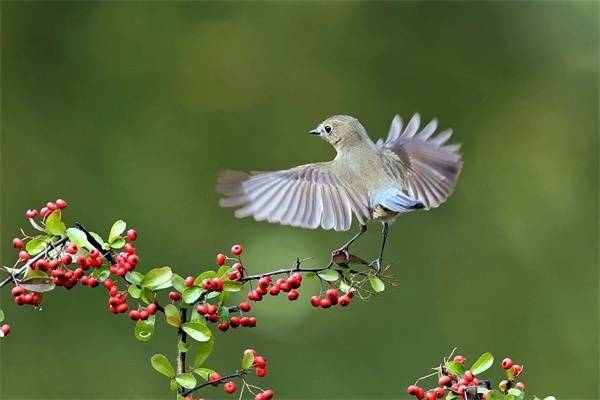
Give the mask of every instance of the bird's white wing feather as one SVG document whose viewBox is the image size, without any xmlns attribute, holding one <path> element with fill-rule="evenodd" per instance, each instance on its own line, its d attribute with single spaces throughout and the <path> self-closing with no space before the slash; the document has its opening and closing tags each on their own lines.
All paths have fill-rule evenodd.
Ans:
<svg viewBox="0 0 600 400">
<path fill-rule="evenodd" d="M 455 186 L 462 167 L 462 160 L 459 153 L 460 145 L 444 145 L 453 133 L 449 128 L 434 136 L 437 126 L 437 120 L 433 120 L 426 125 L 419 132 L 420 118 L 419 114 L 415 114 L 407 124 L 402 132 L 402 121 L 398 115 L 393 119 L 386 142 L 378 141 L 377 145 L 389 155 L 390 164 L 386 166 L 394 176 L 399 177 L 408 195 L 423 202 L 426 208 L 435 208 L 444 202 L 452 192 Z"/>
<path fill-rule="evenodd" d="M 365 224 L 369 218 L 368 199 L 356 191 L 331 172 L 330 163 L 316 163 L 299 166 L 288 170 L 270 172 L 258 172 L 250 174 L 233 171 L 225 171 L 218 180 L 217 189 L 224 197 L 219 201 L 222 207 L 240 207 L 234 214 L 239 218 L 253 216 L 255 220 L 314 229 L 320 226 L 324 229 L 346 230 L 350 229 L 353 211 L 360 223 Z"/>
</svg>

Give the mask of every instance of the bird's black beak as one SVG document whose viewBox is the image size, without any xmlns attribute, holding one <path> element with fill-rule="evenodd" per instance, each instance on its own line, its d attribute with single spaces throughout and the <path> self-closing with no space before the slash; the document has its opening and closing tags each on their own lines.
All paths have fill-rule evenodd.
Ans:
<svg viewBox="0 0 600 400">
<path fill-rule="evenodd" d="M 318 129 L 314 129 L 310 131 L 309 130 L 309 134 L 314 135 L 320 135 L 321 133 L 319 129 L 317 128 Z"/>
</svg>

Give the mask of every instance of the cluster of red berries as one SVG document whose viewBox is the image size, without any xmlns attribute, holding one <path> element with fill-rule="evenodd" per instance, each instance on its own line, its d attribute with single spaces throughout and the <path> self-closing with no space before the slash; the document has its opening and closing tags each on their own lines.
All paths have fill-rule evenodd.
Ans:
<svg viewBox="0 0 600 400">
<path fill-rule="evenodd" d="M 479 380 L 470 370 L 465 371 L 462 378 L 448 373 L 443 367 L 438 380 L 438 386 L 426 391 L 421 387 L 417 385 L 412 385 L 407 388 L 407 393 L 414 396 L 418 399 L 434 400 L 444 397 L 447 390 L 461 397 L 465 397 L 468 390 L 471 390 L 474 395 L 483 400 L 487 400 L 487 392 L 481 394 L 476 391 L 480 387 L 490 390 L 491 386 L 488 380 Z M 516 377 L 521 374 L 523 367 L 520 365 L 513 365 L 511 358 L 505 358 L 501 365 L 503 369 L 508 370 L 512 369 L 512 377 Z M 499 385 L 499 388 L 503 393 L 510 389 L 512 380 L 502 380 Z M 453 358 L 453 361 L 464 365 L 466 359 L 463 355 L 458 355 Z M 515 388 L 525 391 L 525 385 L 521 382 L 515 383 Z"/>
<path fill-rule="evenodd" d="M 58 286 L 62 286 L 68 289 L 74 287 L 80 280 L 85 286 L 92 287 L 96 287 L 99 283 L 98 279 L 94 277 L 89 277 L 85 275 L 85 271 L 92 267 L 100 267 L 102 264 L 102 259 L 100 253 L 97 249 L 92 249 L 87 256 L 83 255 L 78 255 L 75 260 L 78 266 L 75 270 L 69 270 L 66 266 L 73 264 L 73 256 L 76 255 L 79 249 L 74 243 L 68 243 L 65 247 L 59 263 L 52 259 L 49 263 L 52 281 Z M 37 268 L 47 271 L 49 270 L 44 268 L 44 263 L 46 260 L 41 259 L 35 263 L 42 265 Z M 61 265 L 66 268 L 63 269 L 59 268 Z"/>
<path fill-rule="evenodd" d="M 67 208 L 67 202 L 62 199 L 58 199 L 54 202 L 47 202 L 45 206 L 40 209 L 39 214 L 42 219 L 44 219 L 48 216 L 53 212 L 57 210 L 61 210 Z M 30 209 L 25 212 L 28 219 L 34 219 L 38 215 L 38 211 L 35 209 Z"/>
<path fill-rule="evenodd" d="M 115 264 L 111 265 L 110 270 L 111 274 L 122 276 L 126 275 L 128 271 L 129 272 L 134 270 L 139 262 L 140 258 L 136 253 L 136 250 L 132 243 L 126 243 L 123 249 L 124 250 L 117 255 Z M 127 237 L 130 242 L 134 242 L 137 238 L 137 234 L 135 230 L 131 229 L 127 233 Z"/>
<path fill-rule="evenodd" d="M 238 257 L 242 254 L 244 250 L 243 246 L 239 244 L 234 244 L 231 249 L 231 253 L 234 257 Z M 219 253 L 216 257 L 216 264 L 219 266 L 223 266 L 229 258 L 224 254 L 223 253 Z"/>
<path fill-rule="evenodd" d="M 133 321 L 142 320 L 147 320 L 150 316 L 155 314 L 158 308 L 158 306 L 154 303 L 150 303 L 145 309 L 140 307 L 136 310 L 134 310 L 130 311 L 128 315 L 130 319 L 135 320 Z"/>
<path fill-rule="evenodd" d="M 110 311 L 114 314 L 119 314 L 128 312 L 129 307 L 127 303 L 127 292 L 123 291 L 120 291 L 113 281 L 109 279 L 105 279 L 104 284 L 105 288 L 109 291 L 109 300 L 108 302 Z"/>
<path fill-rule="evenodd" d="M 313 307 L 329 308 L 334 305 L 339 305 L 345 307 L 349 305 L 354 295 L 351 291 L 340 296 L 337 289 L 331 288 L 326 291 L 325 295 L 322 299 L 318 296 L 312 296 L 310 300 Z"/>
<path fill-rule="evenodd" d="M 32 305 L 36 306 L 41 302 L 41 298 L 40 294 L 32 292 L 27 291 L 22 286 L 16 286 L 11 290 L 11 294 L 14 298 L 15 303 L 18 305 Z"/>
<path fill-rule="evenodd" d="M 257 321 L 256 317 L 250 317 L 242 315 L 241 317 L 237 316 L 231 316 L 229 321 L 224 321 L 219 324 L 218 327 L 221 331 L 227 331 L 229 327 L 234 329 L 240 327 L 249 327 L 251 328 L 256 327 Z M 247 302 L 241 302 L 238 307 L 239 310 L 243 312 L 247 312 L 251 310 L 251 305 Z"/>
<path fill-rule="evenodd" d="M 254 301 L 261 301 L 267 293 L 272 296 L 277 296 L 282 292 L 286 292 L 288 300 L 293 301 L 297 300 L 301 294 L 297 289 L 302 285 L 302 275 L 298 272 L 293 272 L 287 279 L 281 278 L 279 279 L 273 284 L 270 276 L 263 276 L 258 281 L 258 287 L 248 293 L 248 299 Z"/>
</svg>

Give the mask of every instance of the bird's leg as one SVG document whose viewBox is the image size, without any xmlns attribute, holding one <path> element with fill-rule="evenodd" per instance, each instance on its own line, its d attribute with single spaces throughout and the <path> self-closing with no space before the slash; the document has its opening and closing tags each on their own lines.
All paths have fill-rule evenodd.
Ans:
<svg viewBox="0 0 600 400">
<path fill-rule="evenodd" d="M 335 256 L 340 254 L 347 253 L 349 246 L 354 242 L 362 235 L 367 231 L 367 226 L 365 225 L 360 225 L 360 229 L 358 233 L 357 233 L 351 238 L 346 243 L 336 250 L 332 252 L 332 258 L 335 258 Z M 344 254 L 346 258 L 349 257 L 349 254 Z"/>
<path fill-rule="evenodd" d="M 378 276 L 381 272 L 383 259 L 383 255 L 387 239 L 388 231 L 389 224 L 386 222 L 383 223 L 382 236 L 382 241 L 380 253 L 377 259 L 373 261 L 370 265 L 371 267 L 375 267 L 376 273 Z"/>
</svg>

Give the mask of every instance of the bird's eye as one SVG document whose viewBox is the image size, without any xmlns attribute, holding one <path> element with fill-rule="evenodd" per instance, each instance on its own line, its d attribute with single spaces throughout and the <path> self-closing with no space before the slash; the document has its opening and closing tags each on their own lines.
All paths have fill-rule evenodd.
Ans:
<svg viewBox="0 0 600 400">
<path fill-rule="evenodd" d="M 327 133 L 331 133 L 332 129 L 333 130 L 331 126 L 330 125 L 326 125 L 325 124 L 324 129 L 326 132 Z"/>
</svg>

